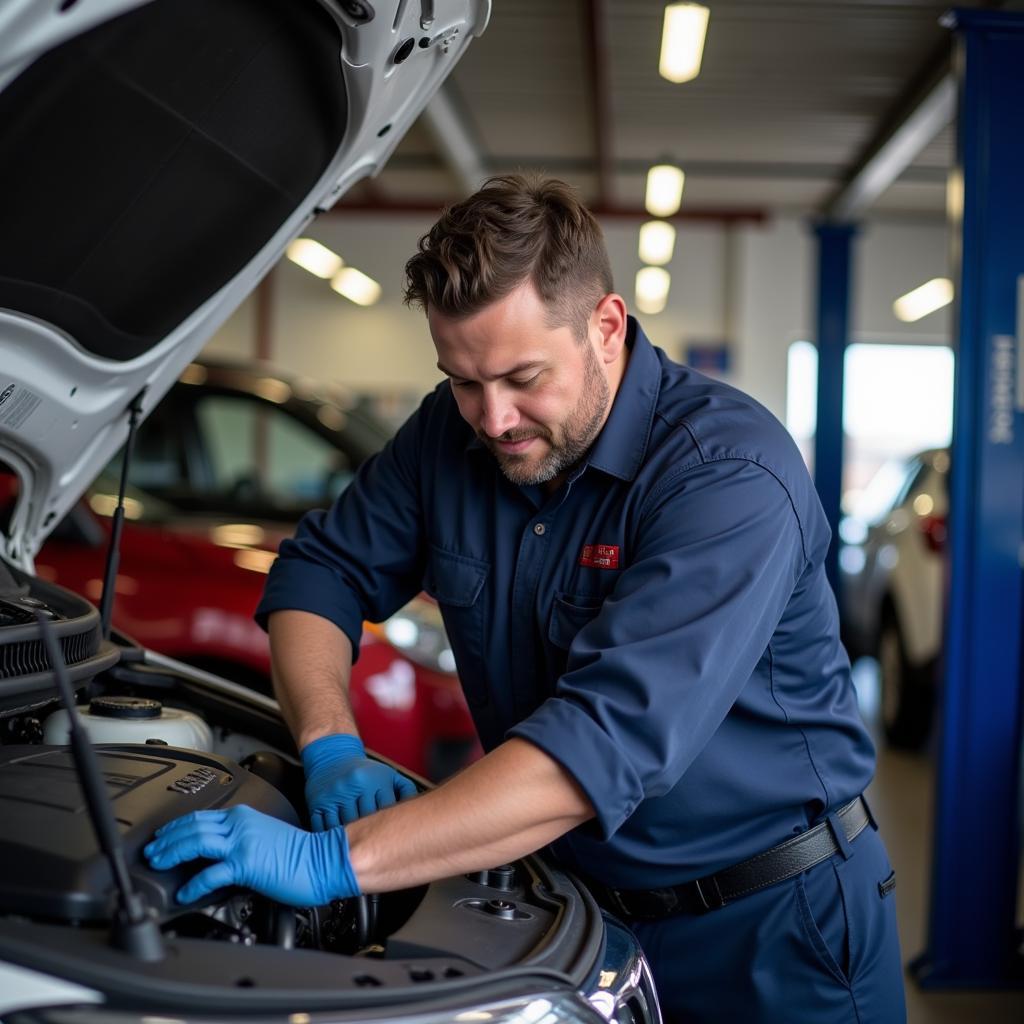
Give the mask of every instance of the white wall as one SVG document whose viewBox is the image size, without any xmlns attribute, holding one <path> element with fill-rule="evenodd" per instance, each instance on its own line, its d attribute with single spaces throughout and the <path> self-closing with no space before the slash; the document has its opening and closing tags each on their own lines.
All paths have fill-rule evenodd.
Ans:
<svg viewBox="0 0 1024 1024">
<path fill-rule="evenodd" d="M 764 225 L 726 226 L 687 221 L 679 225 L 668 306 L 662 314 L 640 318 L 650 338 L 676 359 L 684 358 L 688 342 L 725 340 L 728 328 L 732 328 L 730 381 L 758 398 L 780 417 L 785 413 L 786 351 L 794 340 L 811 339 L 814 314 L 815 243 L 808 221 L 782 216 Z M 322 217 L 310 233 L 381 283 L 385 295 L 375 307 L 361 309 L 333 292 L 324 282 L 283 259 L 273 274 L 272 360 L 283 368 L 316 377 L 339 380 L 358 390 L 423 393 L 440 378 L 422 313 L 406 309 L 401 302 L 403 265 L 432 221 L 430 216 L 352 214 Z M 866 224 L 856 238 L 851 340 L 949 343 L 949 308 L 911 325 L 901 324 L 892 313 L 892 300 L 931 277 L 948 275 L 947 232 L 943 223 L 883 221 Z M 604 226 L 617 287 L 632 305 L 634 276 L 640 265 L 636 250 L 638 223 L 610 219 Z M 209 353 L 246 357 L 255 351 L 255 303 L 251 298 L 208 343 Z"/>
<path fill-rule="evenodd" d="M 237 358 L 247 358 L 252 356 L 255 350 L 256 341 L 255 337 L 256 325 L 255 309 L 256 305 L 254 297 L 250 296 L 228 319 L 208 343 L 205 350 L 210 353 Z"/>
<path fill-rule="evenodd" d="M 868 223 L 855 243 L 857 256 L 854 271 L 855 320 L 853 325 L 854 341 L 949 343 L 952 335 L 952 307 L 948 306 L 912 324 L 901 323 L 892 312 L 893 300 L 934 277 L 950 277 L 950 237 L 947 225 L 904 221 Z"/>
<path fill-rule="evenodd" d="M 813 320 L 813 247 L 808 228 L 804 222 L 792 218 L 776 220 L 765 226 L 746 226 L 739 229 L 736 293 L 735 371 L 731 376 L 731 381 L 761 401 L 780 419 L 784 417 L 788 347 L 794 341 L 810 337 Z"/>
</svg>

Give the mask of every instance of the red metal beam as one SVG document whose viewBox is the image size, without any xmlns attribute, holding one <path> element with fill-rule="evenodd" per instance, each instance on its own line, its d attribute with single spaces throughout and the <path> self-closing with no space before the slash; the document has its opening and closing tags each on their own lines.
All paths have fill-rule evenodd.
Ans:
<svg viewBox="0 0 1024 1024">
<path fill-rule="evenodd" d="M 334 205 L 325 215 L 361 214 L 368 215 L 396 215 L 423 214 L 438 215 L 444 206 L 453 200 L 389 200 L 381 202 L 353 201 L 346 200 Z M 664 219 L 675 222 L 687 221 L 731 223 L 766 223 L 769 219 L 769 214 L 764 208 L 750 207 L 726 208 L 686 209 Z M 651 219 L 650 215 L 643 207 L 602 204 L 590 204 L 589 208 L 597 216 L 604 218 L 643 221 Z"/>
<path fill-rule="evenodd" d="M 770 216 L 766 210 L 759 208 L 741 208 L 713 208 L 680 210 L 676 214 L 659 219 L 675 222 L 685 221 L 735 223 L 741 222 L 764 223 L 768 221 Z M 626 207 L 622 206 L 589 206 L 591 210 L 597 217 L 643 221 L 652 219 L 650 213 L 641 206 Z"/>
<path fill-rule="evenodd" d="M 613 166 L 612 137 L 614 114 L 610 74 L 610 49 L 608 45 L 608 13 L 607 0 L 584 0 L 584 18 L 586 30 L 590 108 L 598 183 L 597 207 L 609 207 L 614 205 L 615 187 Z"/>
</svg>

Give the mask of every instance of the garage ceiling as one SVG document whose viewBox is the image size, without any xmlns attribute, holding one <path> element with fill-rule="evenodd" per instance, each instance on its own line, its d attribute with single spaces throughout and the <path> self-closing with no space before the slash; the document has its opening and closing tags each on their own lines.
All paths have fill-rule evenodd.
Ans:
<svg viewBox="0 0 1024 1024">
<path fill-rule="evenodd" d="M 471 46 L 446 87 L 446 98 L 483 173 L 537 168 L 571 181 L 596 207 L 640 209 L 647 166 L 669 158 L 687 171 L 683 213 L 708 217 L 818 211 L 841 186 L 864 151 L 912 99 L 916 86 L 948 68 L 950 34 L 938 21 L 950 5 L 927 0 L 805 0 L 771 3 L 760 0 L 705 0 L 711 13 L 701 75 L 691 82 L 676 86 L 658 77 L 657 66 L 664 3 L 659 0 L 496 0 L 487 32 Z M 448 201 L 466 192 L 423 119 L 402 142 L 379 179 L 352 193 L 351 202 L 383 206 Z M 941 130 L 871 208 L 878 213 L 943 217 L 946 173 L 953 160 L 953 128 Z M 963 2 L 963 7 L 1023 7 L 1013 0 L 1008 3 Z"/>
</svg>

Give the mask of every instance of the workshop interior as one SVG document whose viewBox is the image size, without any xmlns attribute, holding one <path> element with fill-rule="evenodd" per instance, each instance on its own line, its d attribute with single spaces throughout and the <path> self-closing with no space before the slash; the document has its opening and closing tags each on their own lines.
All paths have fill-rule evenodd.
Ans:
<svg viewBox="0 0 1024 1024">
<path fill-rule="evenodd" d="M 0 0 L 0 820 L 0 1019 L 21 1024 L 238 1020 L 661 1024 L 658 989 L 641 936 L 566 859 L 547 849 L 392 890 L 297 907 L 237 883 L 184 907 L 176 897 L 195 865 L 157 871 L 144 854 L 155 833 L 187 812 L 250 807 L 297 830 L 312 830 L 301 755 L 273 679 L 282 670 L 255 610 L 299 524 L 372 485 L 375 469 L 445 380 L 424 311 L 406 301 L 406 264 L 443 213 L 498 175 L 541 175 L 568 183 L 601 226 L 617 294 L 665 359 L 746 394 L 785 428 L 808 470 L 832 538 L 821 557 L 855 696 L 878 759 L 864 804 L 892 859 L 907 1018 L 913 1024 L 1024 1020 L 1024 140 L 1024 2 L 641 0 Z M 454 623 L 467 621 L 487 573 L 465 556 L 441 552 L 458 565 L 459 595 L 426 577 L 391 615 L 363 620 L 347 694 L 365 751 L 425 797 L 475 769 L 489 748 Z M 578 564 L 606 577 L 630 553 L 596 536 Z"/>
</svg>

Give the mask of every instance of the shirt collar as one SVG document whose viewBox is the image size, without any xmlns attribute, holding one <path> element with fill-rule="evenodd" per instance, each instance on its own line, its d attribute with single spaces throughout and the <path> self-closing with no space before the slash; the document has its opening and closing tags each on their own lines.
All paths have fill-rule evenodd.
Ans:
<svg viewBox="0 0 1024 1024">
<path fill-rule="evenodd" d="M 661 370 L 657 354 L 635 318 L 628 317 L 626 344 L 630 351 L 630 357 L 608 417 L 587 459 L 588 465 L 624 480 L 633 480 L 641 465 L 647 446 L 660 388 Z"/>
<path fill-rule="evenodd" d="M 630 351 L 630 357 L 609 415 L 586 460 L 586 464 L 624 480 L 632 480 L 639 470 L 647 445 L 659 392 L 661 374 L 659 361 L 653 347 L 635 318 L 630 316 L 627 321 L 626 344 Z M 471 430 L 465 450 L 482 452 L 494 456 Z"/>
</svg>

